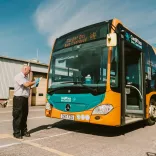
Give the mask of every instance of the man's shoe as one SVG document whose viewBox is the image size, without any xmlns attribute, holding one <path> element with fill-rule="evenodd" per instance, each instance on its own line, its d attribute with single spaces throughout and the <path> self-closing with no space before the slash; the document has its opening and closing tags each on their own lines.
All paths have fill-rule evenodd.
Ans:
<svg viewBox="0 0 156 156">
<path fill-rule="evenodd" d="M 20 135 L 13 135 L 15 139 L 16 138 L 18 139 L 22 139 L 24 138 Z"/>
<path fill-rule="evenodd" d="M 29 132 L 25 132 L 24 131 L 23 136 L 28 137 L 30 137 L 31 136 Z"/>
</svg>

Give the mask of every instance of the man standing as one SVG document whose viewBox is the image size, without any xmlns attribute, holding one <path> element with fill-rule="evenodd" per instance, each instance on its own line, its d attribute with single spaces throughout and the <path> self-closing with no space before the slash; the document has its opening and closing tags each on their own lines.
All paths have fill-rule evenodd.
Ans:
<svg viewBox="0 0 156 156">
<path fill-rule="evenodd" d="M 27 125 L 28 107 L 28 100 L 30 89 L 31 86 L 35 84 L 36 87 L 39 83 L 39 79 L 36 79 L 38 80 L 32 82 L 28 80 L 28 77 L 27 77 L 31 70 L 30 66 L 26 65 L 24 65 L 21 72 L 15 76 L 14 81 L 14 90 L 13 107 L 13 136 L 16 138 L 22 139 L 22 136 L 30 137 L 30 133 L 27 130 Z"/>
</svg>

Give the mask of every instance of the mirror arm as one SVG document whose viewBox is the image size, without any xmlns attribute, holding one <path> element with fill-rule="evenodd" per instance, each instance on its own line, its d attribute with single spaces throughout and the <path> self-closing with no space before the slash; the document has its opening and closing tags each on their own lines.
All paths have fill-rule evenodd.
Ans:
<svg viewBox="0 0 156 156">
<path fill-rule="evenodd" d="M 112 24 L 111 23 L 111 27 L 115 32 L 116 34 L 120 34 L 118 33 L 120 32 L 116 31 L 116 27 Z"/>
</svg>

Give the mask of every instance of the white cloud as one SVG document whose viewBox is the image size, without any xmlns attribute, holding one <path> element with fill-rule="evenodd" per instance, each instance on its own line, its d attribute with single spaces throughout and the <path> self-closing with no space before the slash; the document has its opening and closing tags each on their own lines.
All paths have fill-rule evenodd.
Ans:
<svg viewBox="0 0 156 156">
<path fill-rule="evenodd" d="M 59 36 L 78 28 L 91 24 L 98 22 L 107 20 L 115 17 L 120 19 L 124 24 L 126 26 L 134 31 L 146 40 L 152 41 L 153 35 L 156 36 L 156 32 L 153 28 L 153 32 L 152 36 L 149 36 L 150 29 L 149 26 L 156 24 L 156 10 L 149 8 L 141 8 L 140 3 L 136 2 L 132 3 L 129 1 L 125 1 L 123 5 L 121 1 L 117 0 L 112 1 L 108 0 L 92 0 L 88 1 L 88 0 L 84 1 L 76 0 L 63 0 L 51 1 L 49 0 L 39 5 L 34 15 L 35 19 L 36 25 L 39 31 L 44 34 L 48 36 L 48 45 L 52 46 L 54 39 Z"/>
</svg>

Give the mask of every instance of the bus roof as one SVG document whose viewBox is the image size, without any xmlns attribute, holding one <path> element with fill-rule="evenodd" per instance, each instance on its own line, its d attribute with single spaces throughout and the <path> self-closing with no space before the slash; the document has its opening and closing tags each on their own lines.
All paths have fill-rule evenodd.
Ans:
<svg viewBox="0 0 156 156">
<path fill-rule="evenodd" d="M 74 30 L 67 33 L 58 37 L 57 39 L 59 39 L 63 37 L 67 36 L 71 34 L 85 29 L 89 27 L 95 26 L 99 24 L 99 25 L 103 23 L 108 23 L 112 21 L 113 19 L 109 20 L 103 21 L 100 22 L 88 25 Z"/>
</svg>

